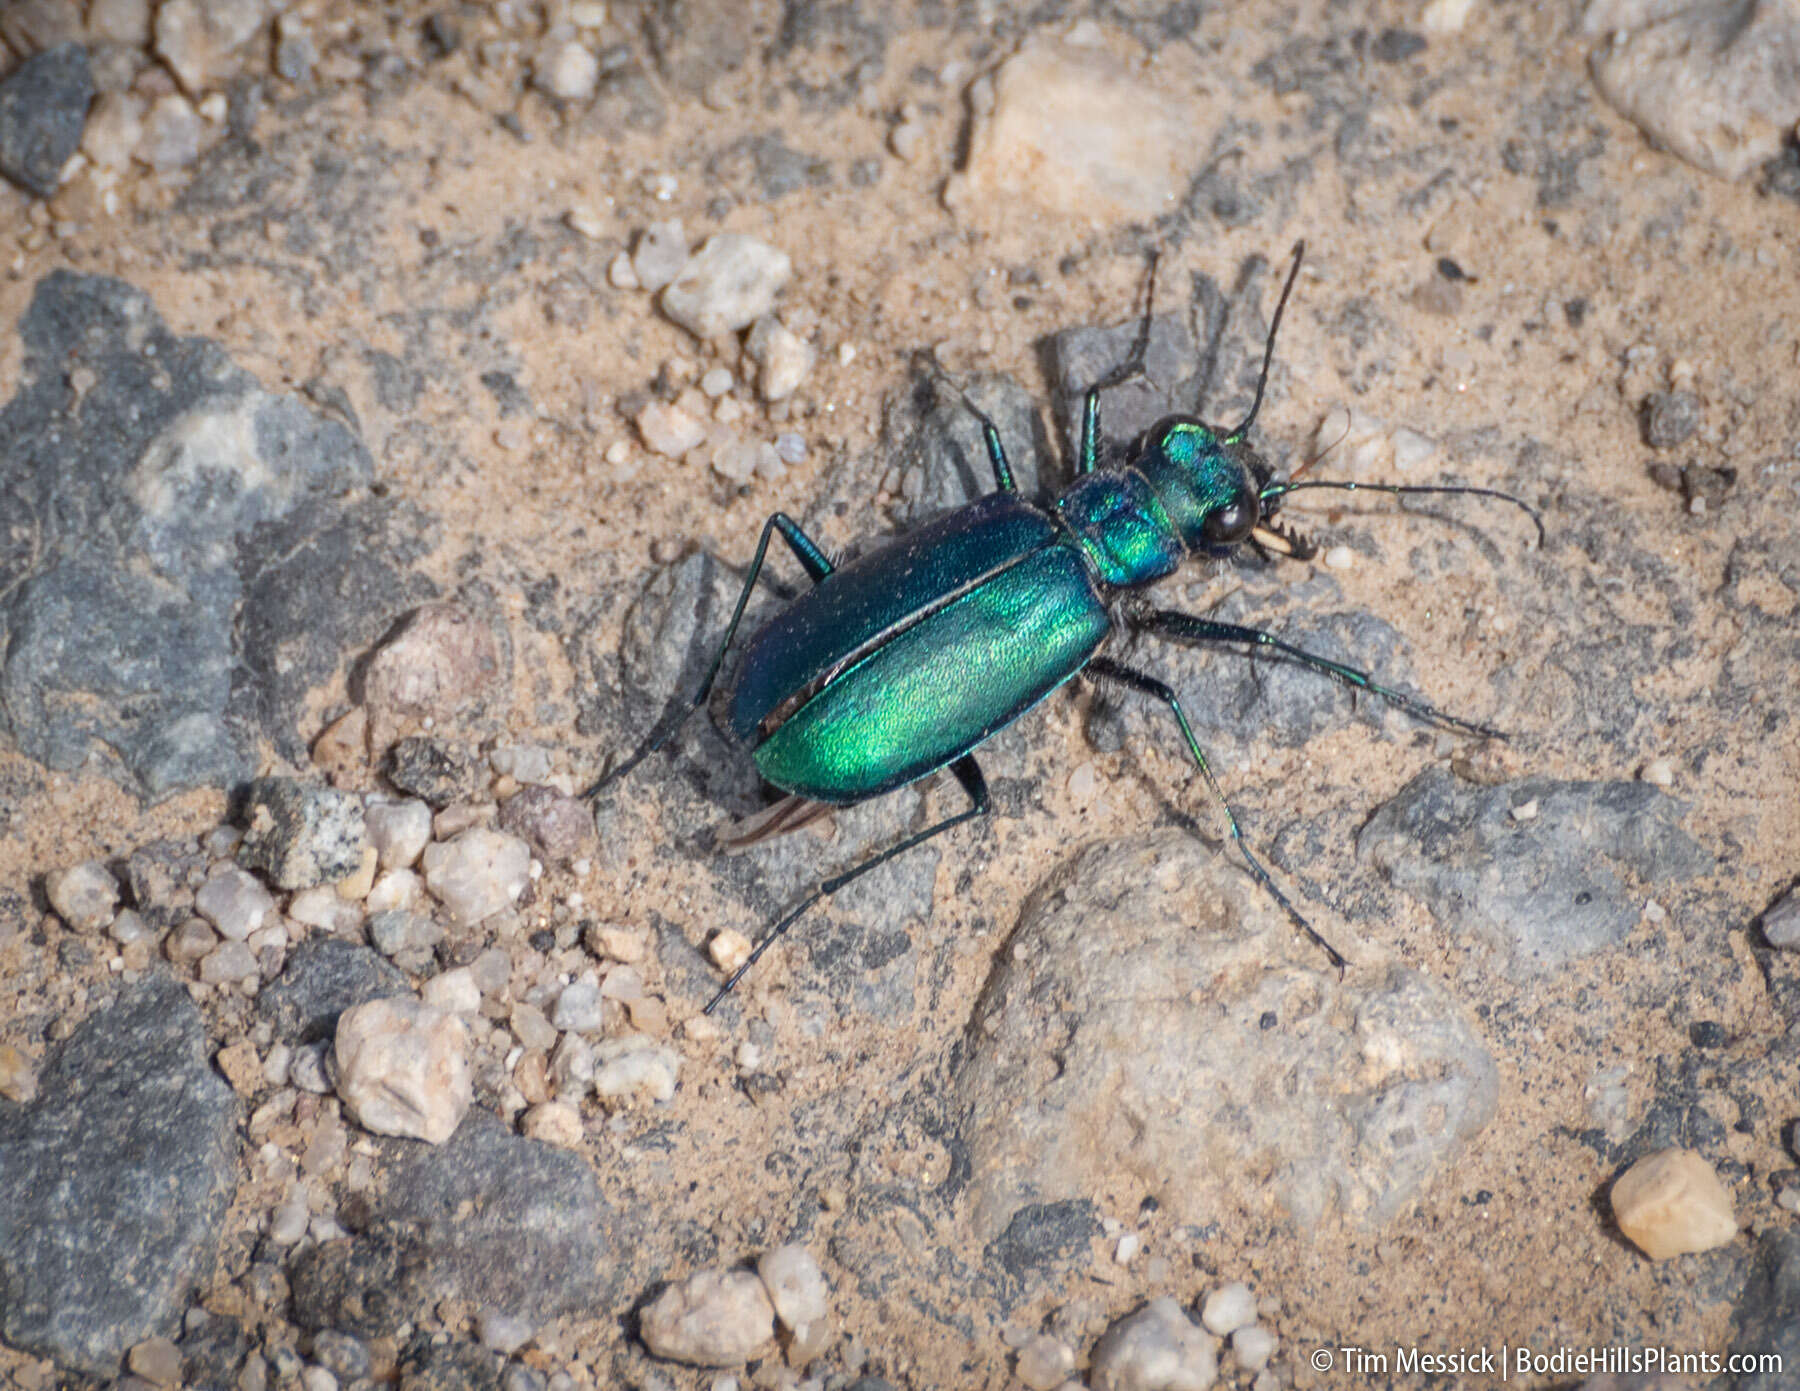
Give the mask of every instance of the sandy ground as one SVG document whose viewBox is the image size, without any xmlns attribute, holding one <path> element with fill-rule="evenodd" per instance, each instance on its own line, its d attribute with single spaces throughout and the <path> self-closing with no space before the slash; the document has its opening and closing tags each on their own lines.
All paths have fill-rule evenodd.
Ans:
<svg viewBox="0 0 1800 1391">
<path fill-rule="evenodd" d="M 446 592 L 479 579 L 509 622 L 512 687 L 472 736 L 547 744 L 581 781 L 619 753 L 576 729 L 595 672 L 570 657 L 616 651 L 623 617 L 652 561 L 700 548 L 739 564 L 771 509 L 804 516 L 835 467 L 872 456 L 889 394 L 927 345 L 955 372 L 999 372 L 1047 395 L 1037 344 L 1057 329 L 1129 318 L 1151 246 L 1174 298 L 1197 271 L 1230 285 L 1244 261 L 1309 246 L 1260 427 L 1298 459 L 1346 406 L 1440 442 L 1430 471 L 1525 493 L 1546 514 L 1548 548 L 1514 565 L 1523 526 L 1487 514 L 1448 567 L 1418 561 L 1445 541 L 1433 524 L 1358 501 L 1305 508 L 1309 530 L 1354 544 L 1354 565 L 1332 572 L 1346 599 L 1403 632 L 1416 685 L 1445 707 L 1514 728 L 1510 769 L 1570 779 L 1632 778 L 1666 758 L 1692 834 L 1722 858 L 1717 878 L 1685 887 L 1622 946 L 1541 977 L 1522 977 L 1397 893 L 1391 911 L 1339 917 L 1329 887 L 1356 869 L 1347 835 L 1434 755 L 1430 733 L 1377 740 L 1359 723 L 1301 746 L 1216 748 L 1221 775 L 1253 825 L 1281 825 L 1284 806 L 1333 812 L 1341 844 L 1299 873 L 1327 930 L 1427 971 L 1465 1006 L 1502 1072 L 1499 1112 L 1472 1149 L 1383 1230 L 1226 1224 L 1199 1242 L 1151 1218 L 1144 1257 L 1120 1269 L 1098 1242 L 1091 1267 L 1016 1308 L 968 1307 L 947 1327 L 894 1236 L 897 1276 L 876 1293 L 840 1277 L 837 1317 L 881 1375 L 915 1386 L 1005 1385 L 1008 1333 L 1085 1303 L 1095 1330 L 1157 1293 L 1185 1300 L 1232 1278 L 1275 1300 L 1285 1384 L 1331 1385 L 1306 1366 L 1313 1347 L 1656 1344 L 1684 1351 L 1727 1345 L 1746 1249 L 1653 1265 L 1611 1230 L 1602 1194 L 1617 1165 L 1590 1142 L 1595 1075 L 1619 1068 L 1632 1132 L 1697 1020 L 1720 1021 L 1744 1055 L 1780 1037 L 1753 926 L 1800 864 L 1791 651 L 1772 641 L 1794 612 L 1800 286 L 1795 205 L 1706 175 L 1650 147 L 1590 89 L 1584 38 L 1565 6 L 1476 6 L 1464 29 L 1396 62 L 1367 52 L 1382 29 L 1417 24 L 1410 6 L 1234 5 L 1165 40 L 1152 18 L 1113 15 L 1107 43 L 1185 101 L 1196 144 L 1219 155 L 1225 193 L 1173 216 L 1086 221 L 1055 189 L 953 214 L 943 194 L 969 136 L 968 81 L 1012 51 L 1027 26 L 1011 13 L 882 12 L 878 56 L 853 22 L 780 53 L 778 8 L 750 5 L 751 57 L 734 66 L 696 39 L 638 93 L 566 110 L 466 46 L 437 64 L 420 57 L 422 6 L 352 16 L 330 54 L 392 47 L 418 66 L 385 90 L 354 78 L 269 86 L 253 149 L 221 147 L 166 183 L 139 168 L 116 181 L 114 212 L 81 177 L 46 208 L 0 188 L 0 397 L 18 382 L 17 324 L 39 279 L 60 266 L 120 276 L 147 292 L 175 331 L 211 337 L 274 391 L 322 380 L 348 393 L 385 488 L 426 508 L 442 526 L 428 570 Z M 829 1239 L 828 1166 L 778 1163 L 806 1106 L 829 1097 L 900 1172 L 929 1176 L 932 1147 L 882 1115 L 937 1074 L 1027 893 L 1082 844 L 1148 828 L 1184 776 L 1172 742 L 1125 757 L 1088 747 L 1080 693 L 1051 702 L 1003 772 L 1034 787 L 1026 810 L 942 847 L 935 912 L 914 938 L 948 983 L 898 1024 L 834 1014 L 814 1037 L 782 1001 L 806 957 L 772 957 L 719 1041 L 692 1045 L 668 1153 L 633 1171 L 640 1201 L 730 1261 L 796 1229 Z M 780 480 L 741 487 L 645 452 L 628 418 L 671 364 L 741 366 L 736 343 L 700 345 L 606 271 L 643 225 L 675 215 L 690 232 L 748 232 L 788 251 L 795 273 L 781 303 L 820 348 L 819 364 L 767 432 L 798 431 L 809 453 Z M 148 807 L 101 775 L 52 774 L 0 745 L 0 884 L 29 896 L 47 869 L 216 824 L 224 793 L 196 791 Z M 672 921 L 694 942 L 744 910 L 692 873 L 697 852 L 664 853 L 657 765 L 640 772 L 644 826 L 614 832 L 588 881 L 555 886 L 619 922 Z M 5 945 L 0 1037 L 36 1054 L 84 1013 L 105 963 L 70 972 L 30 933 Z M 1725 1092 L 1710 1093 L 1740 1220 L 1752 1230 L 1789 1220 L 1771 1201 L 1795 1097 L 1777 1068 L 1746 1128 Z M 1637 406 L 1674 379 L 1701 398 L 1704 428 L 1669 460 L 1736 468 L 1736 488 L 1701 516 L 1651 477 Z M 1654 633 L 1653 660 L 1629 677 L 1642 717 L 1607 734 L 1586 719 L 1578 651 L 1617 626 Z M 730 1050 L 751 1019 L 768 1021 L 787 1085 L 772 1106 L 738 1088 Z M 605 1385 L 621 1335 L 616 1315 L 566 1330 L 546 1364 Z M 380 404 L 366 350 L 391 353 L 419 376 L 420 395 L 403 411 Z M 800 157 L 796 186 L 775 198 L 743 141 L 771 134 Z M 877 475 L 869 507 L 815 518 L 828 549 L 884 529 Z M 525 590 L 550 576 L 580 638 L 525 622 Z M 480 376 L 508 370 L 531 405 L 509 419 Z M 346 705 L 343 674 L 317 693 L 309 736 Z M 1214 603 L 1233 582 L 1196 571 L 1171 592 Z M 632 6 L 616 5 L 606 33 L 642 46 Z M 542 32 L 478 17 L 497 44 Z M 855 73 L 849 100 L 810 96 Z M 20 1384 L 37 1384 L 24 1359 L 0 1354 Z M 902 160 L 890 138 L 904 124 L 918 148 Z M 248 1193 L 233 1220 L 261 1220 Z"/>
</svg>

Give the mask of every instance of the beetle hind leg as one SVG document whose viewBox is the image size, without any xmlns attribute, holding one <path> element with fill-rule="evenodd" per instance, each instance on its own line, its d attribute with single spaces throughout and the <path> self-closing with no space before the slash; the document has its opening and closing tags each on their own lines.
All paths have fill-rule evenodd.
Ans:
<svg viewBox="0 0 1800 1391">
<path fill-rule="evenodd" d="M 1161 701 L 1168 707 L 1177 722 L 1189 753 L 1223 814 L 1230 834 L 1247 866 L 1260 885 L 1286 912 L 1295 924 L 1325 952 L 1332 963 L 1341 973 L 1348 964 L 1340 952 L 1315 929 L 1285 895 L 1247 845 L 1235 815 L 1196 739 L 1177 695 L 1166 683 L 1101 656 L 1091 661 L 1086 670 L 1090 676 L 1109 681 Z"/>
<path fill-rule="evenodd" d="M 743 963 L 736 968 L 704 1007 L 704 1013 L 710 1015 L 771 946 L 777 941 L 810 909 L 860 877 L 892 859 L 990 810 L 990 801 L 985 779 L 974 756 L 967 754 L 949 765 L 971 803 L 967 808 L 912 835 L 841 874 L 824 881 L 801 902 L 764 933 Z"/>
</svg>

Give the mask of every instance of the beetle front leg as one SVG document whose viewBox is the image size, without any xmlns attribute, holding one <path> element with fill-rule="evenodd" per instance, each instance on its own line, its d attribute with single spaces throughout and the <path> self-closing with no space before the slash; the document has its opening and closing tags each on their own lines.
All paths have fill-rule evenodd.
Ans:
<svg viewBox="0 0 1800 1391">
<path fill-rule="evenodd" d="M 1309 652 L 1261 629 L 1206 619 L 1172 610 L 1154 610 L 1134 620 L 1133 627 L 1167 636 L 1199 642 L 1238 643 L 1276 652 L 1356 690 L 1369 692 L 1425 720 L 1482 737 L 1505 739 L 1510 737 L 1502 730 L 1453 716 L 1423 700 L 1376 682 L 1369 674 Z"/>
</svg>

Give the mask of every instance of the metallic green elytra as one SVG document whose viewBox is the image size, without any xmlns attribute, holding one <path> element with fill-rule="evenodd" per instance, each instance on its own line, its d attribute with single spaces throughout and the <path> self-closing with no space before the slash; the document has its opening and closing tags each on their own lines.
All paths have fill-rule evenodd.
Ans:
<svg viewBox="0 0 1800 1391">
<path fill-rule="evenodd" d="M 1242 425 L 1222 434 L 1195 417 L 1171 416 L 1152 427 L 1118 466 L 1100 466 L 1099 393 L 1140 371 L 1150 323 L 1148 306 L 1131 359 L 1086 393 L 1075 481 L 1046 508 L 1018 494 L 994 423 L 977 410 L 997 490 L 839 568 L 782 512 L 768 518 L 727 631 L 697 693 L 668 717 L 636 753 L 589 791 L 596 794 L 665 743 L 710 693 L 759 575 L 772 534 L 779 532 L 814 584 L 774 616 L 748 643 L 728 703 L 728 725 L 770 785 L 807 802 L 849 806 L 951 767 L 968 798 L 968 807 L 824 882 L 770 929 L 706 1007 L 710 1013 L 768 946 L 812 905 L 883 862 L 988 810 L 988 789 L 972 751 L 1079 673 L 1127 687 L 1166 704 L 1252 875 L 1341 968 L 1344 959 L 1301 916 L 1248 849 L 1173 689 L 1100 653 L 1121 622 L 1134 630 L 1279 654 L 1436 723 L 1482 736 L 1505 737 L 1496 730 L 1460 719 L 1263 631 L 1120 600 L 1176 571 L 1190 557 L 1225 557 L 1247 542 L 1266 555 L 1308 558 L 1312 548 L 1275 518 L 1282 498 L 1299 489 L 1325 487 L 1393 493 L 1463 493 L 1502 498 L 1536 514 L 1517 498 L 1482 488 L 1278 481 L 1245 439 L 1261 405 L 1280 321 L 1300 267 L 1304 245 L 1295 245 L 1293 264 L 1274 313 L 1252 407 Z"/>
</svg>

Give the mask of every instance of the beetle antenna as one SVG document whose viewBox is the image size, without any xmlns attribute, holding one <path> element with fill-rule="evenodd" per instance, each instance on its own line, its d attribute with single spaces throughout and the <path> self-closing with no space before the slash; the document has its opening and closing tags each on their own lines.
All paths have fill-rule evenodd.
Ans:
<svg viewBox="0 0 1800 1391">
<path fill-rule="evenodd" d="M 1353 492 L 1364 491 L 1398 496 L 1428 494 L 1460 494 L 1498 499 L 1518 507 L 1531 518 L 1537 530 L 1537 545 L 1541 549 L 1545 543 L 1546 529 L 1540 514 L 1531 506 L 1517 496 L 1497 490 L 1481 487 L 1457 485 L 1399 485 L 1327 480 L 1287 481 L 1268 484 L 1259 492 L 1259 500 L 1266 502 L 1298 491 L 1310 489 L 1330 489 Z"/>
<path fill-rule="evenodd" d="M 1297 241 L 1293 249 L 1293 263 L 1274 312 L 1265 348 L 1265 354 L 1250 412 L 1241 424 L 1223 437 L 1223 443 L 1234 444 L 1243 439 L 1256 418 L 1261 405 L 1272 361 L 1276 338 L 1286 305 L 1300 269 L 1304 252 L 1304 240 Z"/>
</svg>

